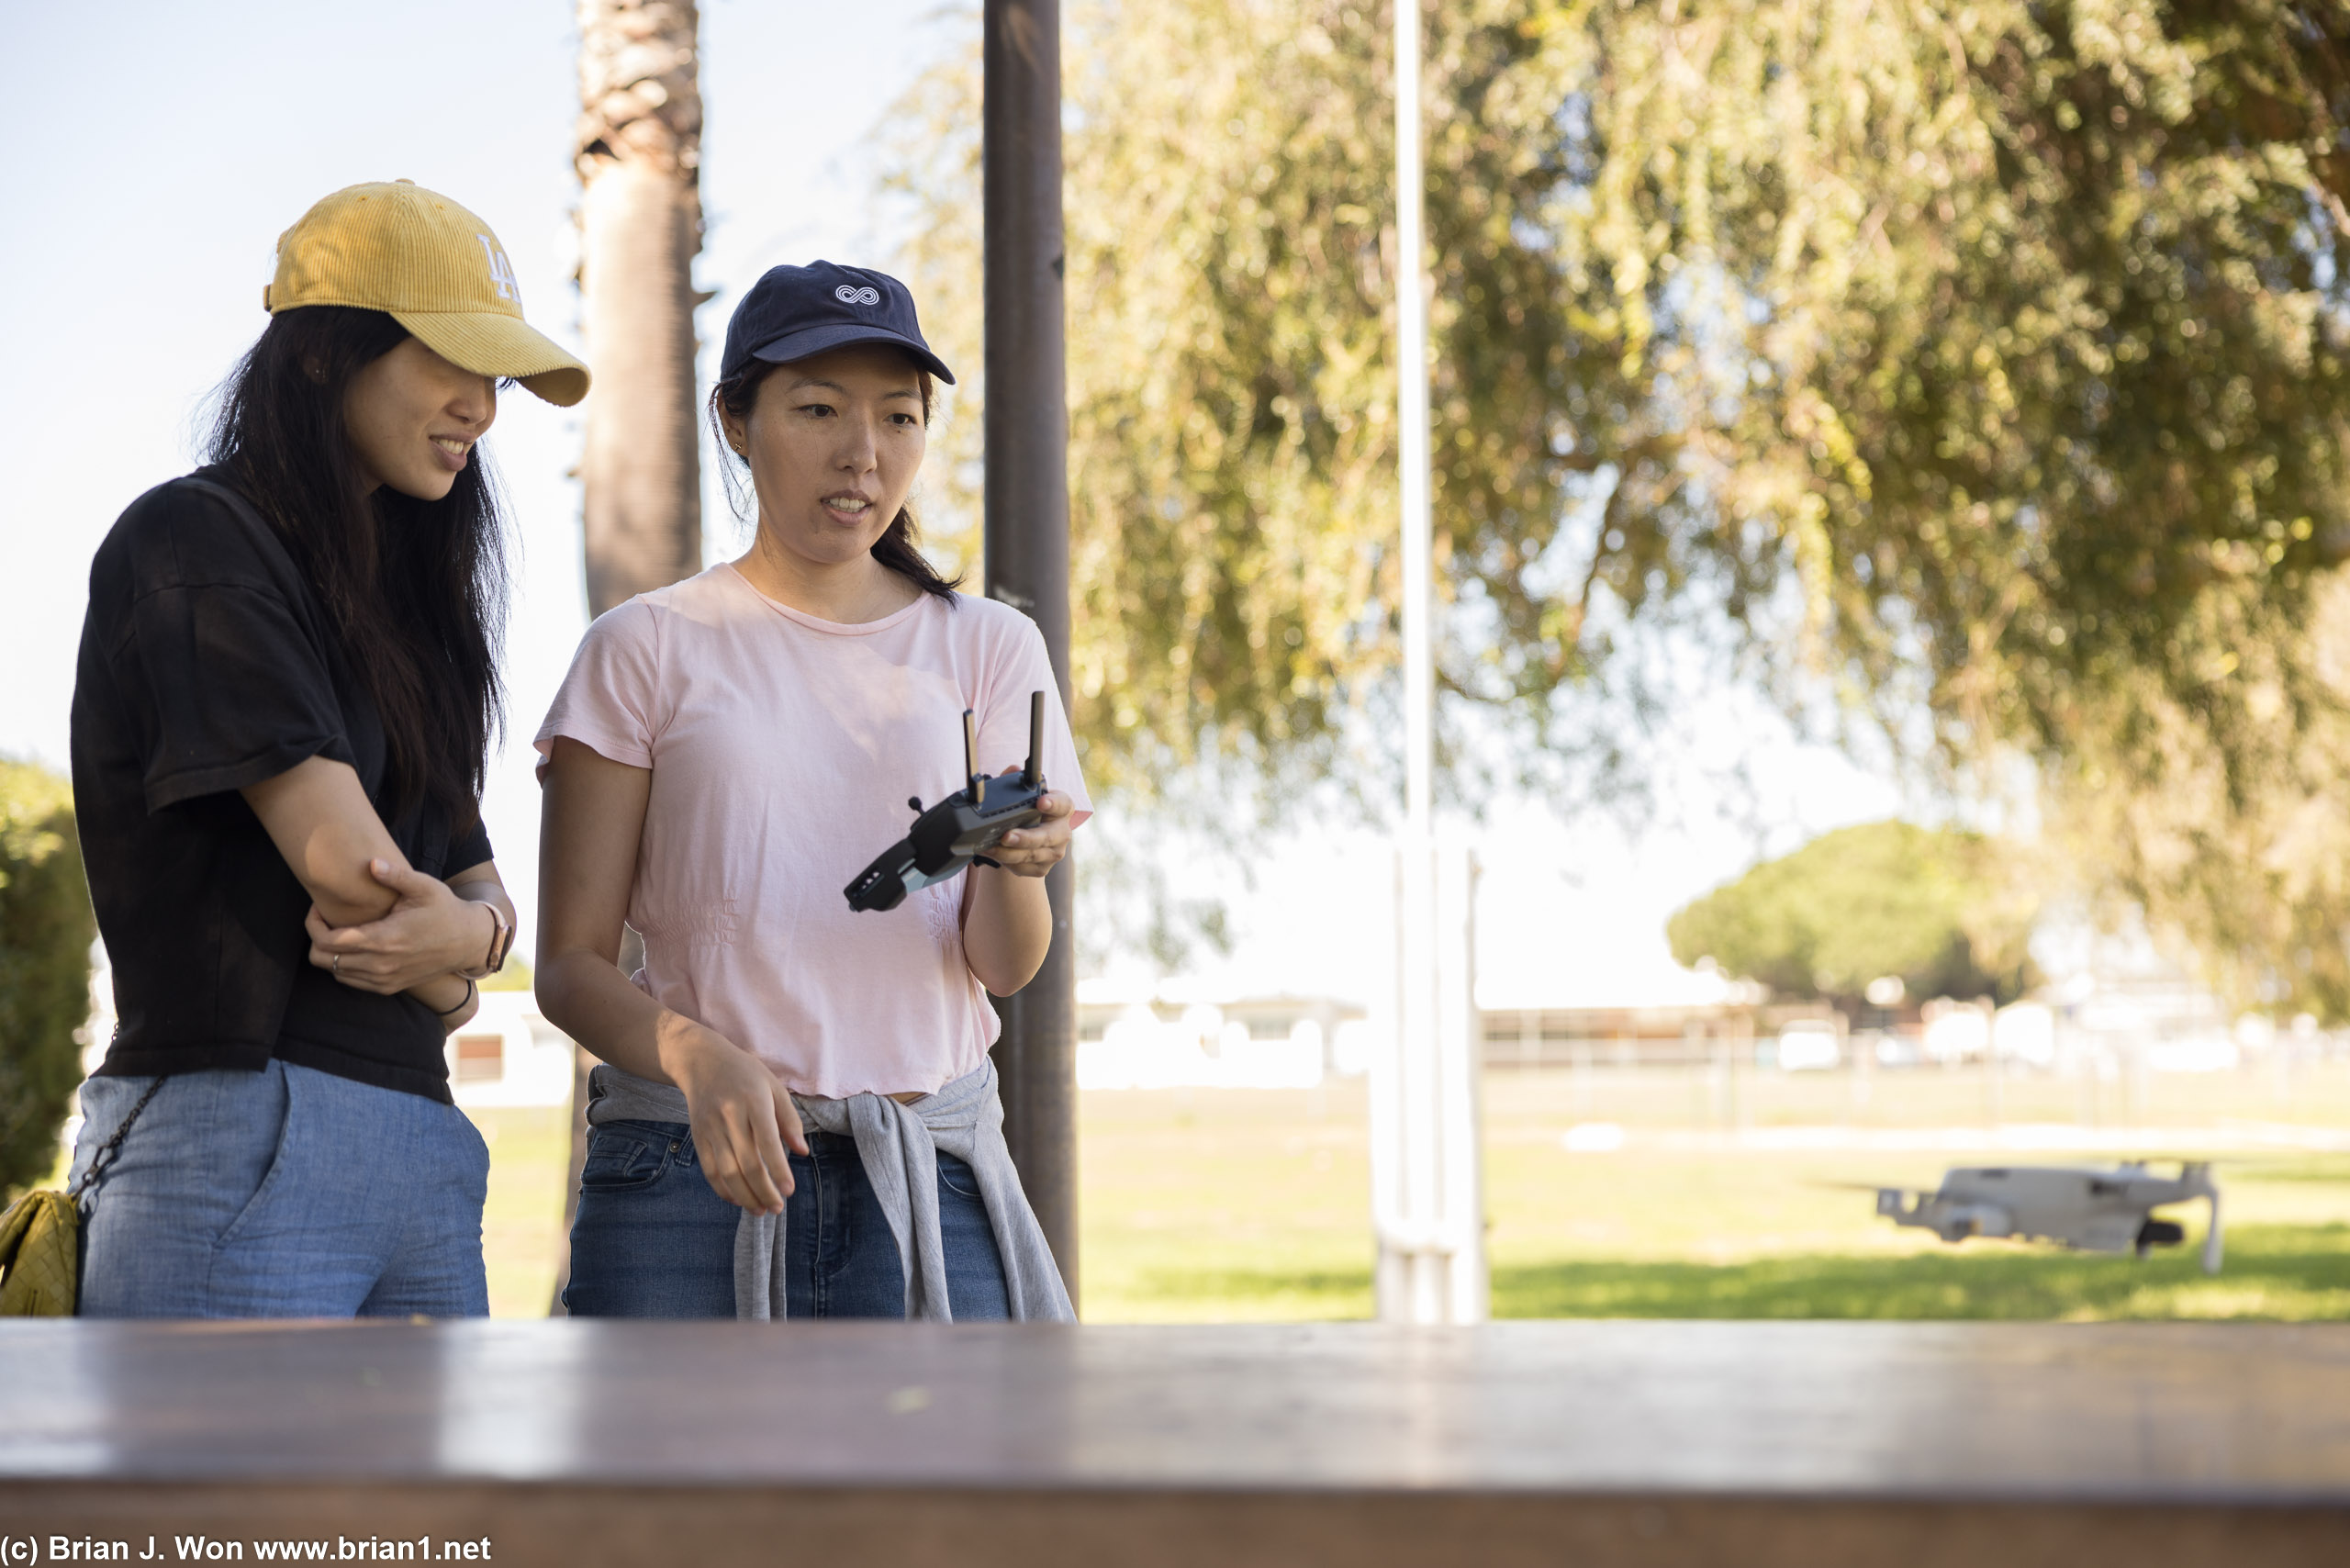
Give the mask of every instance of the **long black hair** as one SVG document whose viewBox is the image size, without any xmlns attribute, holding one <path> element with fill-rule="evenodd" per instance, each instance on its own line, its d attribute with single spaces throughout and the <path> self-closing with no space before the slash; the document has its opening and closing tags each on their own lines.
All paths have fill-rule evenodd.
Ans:
<svg viewBox="0 0 2350 1568">
<path fill-rule="evenodd" d="M 747 420 L 760 385 L 779 365 L 755 361 L 735 376 L 719 382 L 713 387 L 707 405 L 709 421 L 717 444 L 722 476 L 731 508 L 741 520 L 755 521 L 755 493 L 747 487 L 748 460 L 733 449 L 725 431 L 722 413 Z M 953 603 L 963 577 L 944 577 L 920 549 L 918 526 L 910 503 L 903 505 L 870 550 L 871 556 L 923 591 Z M 928 371 L 916 367 L 923 421 L 928 425 L 934 404 L 934 378 Z"/>
<path fill-rule="evenodd" d="M 316 305 L 278 313 L 222 387 L 207 457 L 225 469 L 284 541 L 339 636 L 349 671 L 374 703 L 386 740 L 385 816 L 396 823 L 428 802 L 442 810 L 453 833 L 465 833 L 476 822 L 491 739 L 501 725 L 504 693 L 498 668 L 509 577 L 497 484 L 479 442 L 445 498 L 427 503 L 384 486 L 370 489 L 351 447 L 341 410 L 351 379 L 409 335 L 389 314 L 360 308 Z"/>
</svg>

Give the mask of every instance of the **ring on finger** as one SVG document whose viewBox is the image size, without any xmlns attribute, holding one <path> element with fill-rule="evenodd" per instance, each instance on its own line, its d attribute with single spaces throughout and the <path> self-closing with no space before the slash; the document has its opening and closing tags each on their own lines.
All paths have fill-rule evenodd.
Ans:
<svg viewBox="0 0 2350 1568">
<path fill-rule="evenodd" d="M 330 977 L 339 980 L 339 967 L 342 954 L 336 954 L 330 965 Z"/>
</svg>

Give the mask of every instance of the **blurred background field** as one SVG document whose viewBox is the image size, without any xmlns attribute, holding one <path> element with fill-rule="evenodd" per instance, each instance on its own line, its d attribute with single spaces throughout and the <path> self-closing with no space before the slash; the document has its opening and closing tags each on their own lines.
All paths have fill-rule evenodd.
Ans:
<svg viewBox="0 0 2350 1568">
<path fill-rule="evenodd" d="M 1729 1122 L 1720 1076 L 1700 1070 L 1493 1070 L 1484 1078 L 1486 1193 L 1496 1316 L 1564 1316 L 2094 1319 L 2195 1317 L 2296 1320 L 2350 1317 L 2350 1139 L 2326 1131 L 2350 1125 L 2350 1064 L 2315 1064 L 2282 1079 L 2268 1071 L 2151 1076 L 2143 1117 L 2120 1126 L 2121 1086 L 2085 1097 L 2077 1083 L 2009 1073 L 1999 1085 L 2005 1127 L 1990 1132 L 1981 1073 L 1924 1070 L 1874 1074 L 1863 1099 L 1849 1073 L 1748 1074 L 1737 1085 L 1746 1127 Z M 1252 1322 L 1369 1318 L 1372 1310 L 1364 1085 L 1341 1078 L 1309 1090 L 1093 1091 L 1082 1096 L 1082 1307 L 1093 1322 Z M 1985 1240 L 1951 1247 L 1874 1217 L 1871 1195 L 1833 1182 L 1932 1184 L 1953 1163 L 2104 1163 L 2133 1154 L 2220 1156 L 2228 1234 L 2226 1267 L 2212 1280 L 2196 1267 L 2200 1210 L 2188 1210 L 2189 1245 L 2133 1260 Z M 485 1239 L 494 1311 L 503 1316 L 543 1313 L 554 1269 L 565 1112 L 555 1108 L 476 1109 L 494 1162 Z"/>
<path fill-rule="evenodd" d="M 493 1316 L 542 1316 L 549 1311 L 557 1265 L 571 1114 L 568 1107 L 476 1107 L 468 1112 L 490 1148 L 491 1170 L 484 1219 L 484 1249 Z"/>
</svg>

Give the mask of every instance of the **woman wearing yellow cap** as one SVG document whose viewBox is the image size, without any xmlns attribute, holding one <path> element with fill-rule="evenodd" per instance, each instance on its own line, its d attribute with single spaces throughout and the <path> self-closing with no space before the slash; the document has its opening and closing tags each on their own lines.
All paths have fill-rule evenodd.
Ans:
<svg viewBox="0 0 2350 1568">
<path fill-rule="evenodd" d="M 73 1169 L 84 1214 L 84 1315 L 141 1316 L 480 1315 L 487 1308 L 479 1239 L 487 1149 L 450 1100 L 442 1042 L 476 1007 L 475 981 L 502 964 L 513 920 L 479 816 L 479 793 L 502 696 L 497 664 L 505 588 L 502 524 L 480 446 L 506 377 L 563 406 L 585 396 L 587 368 L 524 323 L 512 270 L 488 226 L 447 198 L 401 181 L 332 194 L 281 237 L 267 328 L 225 386 L 206 467 L 142 495 L 118 520 L 95 557 L 72 714 L 72 756 L 81 837 L 121 1023 L 81 1102 L 85 1118 Z"/>
</svg>

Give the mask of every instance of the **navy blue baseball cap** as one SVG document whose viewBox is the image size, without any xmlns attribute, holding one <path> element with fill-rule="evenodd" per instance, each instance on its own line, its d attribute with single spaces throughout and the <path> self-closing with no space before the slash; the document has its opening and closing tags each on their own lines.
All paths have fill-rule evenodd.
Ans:
<svg viewBox="0 0 2350 1568">
<path fill-rule="evenodd" d="M 911 293 L 900 281 L 880 272 L 818 261 L 805 266 L 781 265 L 769 269 L 744 297 L 730 319 L 720 372 L 722 380 L 733 380 L 754 363 L 786 364 L 852 343 L 880 342 L 900 346 L 917 365 L 950 385 L 956 378 L 922 338 Z"/>
</svg>

